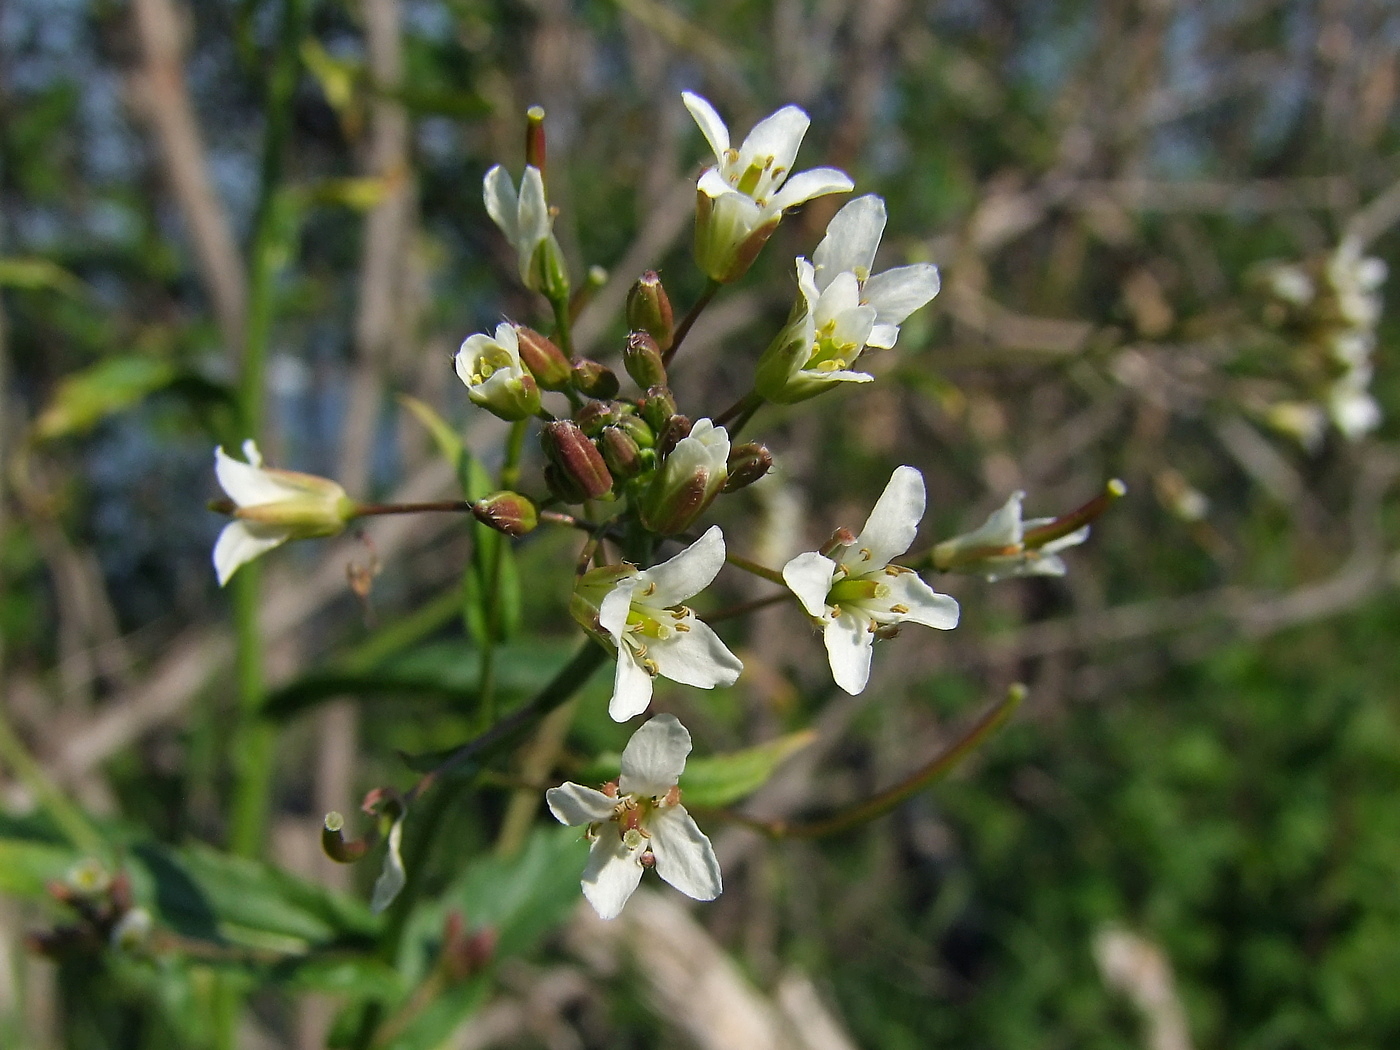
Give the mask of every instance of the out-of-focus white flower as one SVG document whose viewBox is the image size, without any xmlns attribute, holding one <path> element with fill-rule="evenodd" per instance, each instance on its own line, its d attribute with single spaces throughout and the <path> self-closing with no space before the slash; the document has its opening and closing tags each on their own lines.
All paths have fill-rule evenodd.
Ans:
<svg viewBox="0 0 1400 1050">
<path fill-rule="evenodd" d="M 695 256 L 702 270 L 713 280 L 726 284 L 743 276 L 786 210 L 821 195 L 852 190 L 854 184 L 847 175 L 834 168 L 819 168 L 791 175 L 792 165 L 811 119 L 799 107 L 788 105 L 756 124 L 738 149 L 732 147 L 727 126 L 709 102 L 697 94 L 685 91 L 681 97 L 715 154 L 716 164 L 703 172 L 698 182 Z"/>
<path fill-rule="evenodd" d="M 908 622 L 948 630 L 958 624 L 959 608 L 954 598 L 934 592 L 912 569 L 888 563 L 909 549 L 926 506 L 922 475 L 910 466 L 897 467 L 854 543 L 835 547 L 829 553 L 809 552 L 796 556 L 783 567 L 783 579 L 822 631 L 834 681 L 847 692 L 858 695 L 868 682 L 874 640 L 896 626 Z"/>
<path fill-rule="evenodd" d="M 644 867 L 653 865 L 662 879 L 695 900 L 714 900 L 722 891 L 721 871 L 711 844 L 681 804 L 678 782 L 692 745 L 689 733 L 672 714 L 660 714 L 641 725 L 621 754 L 621 778 L 602 792 L 570 781 L 545 793 L 550 812 L 563 824 L 588 827 L 592 845 L 581 883 L 584 895 L 602 919 L 616 918 L 639 883 Z"/>
<path fill-rule="evenodd" d="M 288 540 L 337 535 L 354 515 L 355 505 L 338 483 L 318 476 L 262 467 L 262 458 L 254 441 L 244 441 L 243 450 L 247 463 L 228 456 L 221 447 L 215 450 L 216 475 L 221 486 L 234 505 L 234 520 L 224 527 L 216 542 L 212 556 L 220 584 L 225 585 L 239 567 Z"/>
<path fill-rule="evenodd" d="M 110 946 L 118 951 L 135 952 L 144 947 L 150 939 L 154 926 L 153 916 L 145 907 L 136 906 L 127 910 L 112 928 L 109 935 Z"/>
<path fill-rule="evenodd" d="M 1349 368 L 1342 377 L 1332 383 L 1326 392 L 1326 406 L 1328 414 L 1339 432 L 1350 441 L 1358 440 L 1377 428 L 1382 421 L 1382 414 L 1378 403 L 1369 391 L 1372 368 L 1369 364 Z"/>
<path fill-rule="evenodd" d="M 553 216 L 546 200 L 543 176 L 537 167 L 527 166 L 522 177 L 518 194 L 509 173 L 499 164 L 489 170 L 484 179 L 483 196 L 488 213 L 516 251 L 520 276 L 525 285 L 555 301 L 568 294 L 568 279 L 560 248 L 552 232 Z"/>
<path fill-rule="evenodd" d="M 873 306 L 861 304 L 859 280 L 850 271 L 837 274 L 823 290 L 817 286 L 814 267 L 804 258 L 796 260 L 800 296 L 791 318 L 759 360 L 754 389 L 768 401 L 783 404 L 799 402 L 819 394 L 841 383 L 864 383 L 873 381 L 872 375 L 849 368 L 862 351 L 874 329 L 878 312 Z"/>
<path fill-rule="evenodd" d="M 642 571 L 630 565 L 601 567 L 584 574 L 576 585 L 572 605 L 573 616 L 597 639 L 606 643 L 618 653 L 614 687 L 608 710 L 613 720 L 624 721 L 646 710 L 651 701 L 654 677 L 659 676 L 687 685 L 706 689 L 735 682 L 742 670 L 742 664 L 710 628 L 682 603 L 709 586 L 725 562 L 725 546 L 719 526 L 713 526 L 696 542 L 667 561 Z"/>
<path fill-rule="evenodd" d="M 471 401 L 505 420 L 516 421 L 530 417 L 540 409 L 540 398 L 538 386 L 532 374 L 525 368 L 520 355 L 517 331 L 514 325 L 504 322 L 497 326 L 494 338 L 483 334 L 474 334 L 464 341 L 455 356 L 455 367 Z"/>
<path fill-rule="evenodd" d="M 864 195 L 844 205 L 831 220 L 824 237 L 813 255 L 815 286 L 823 293 L 846 272 L 855 276 L 859 289 L 859 305 L 875 308 L 875 321 L 866 343 L 874 348 L 890 348 L 895 345 L 901 324 L 915 311 L 933 299 L 941 288 L 938 268 L 927 262 L 898 267 L 874 275 L 871 271 L 887 219 L 885 202 L 878 195 Z"/>
</svg>

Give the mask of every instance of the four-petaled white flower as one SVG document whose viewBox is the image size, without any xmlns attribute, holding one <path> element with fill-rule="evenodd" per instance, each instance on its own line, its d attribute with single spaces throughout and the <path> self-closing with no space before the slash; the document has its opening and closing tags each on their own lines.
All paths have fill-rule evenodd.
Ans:
<svg viewBox="0 0 1400 1050">
<path fill-rule="evenodd" d="M 642 571 L 630 565 L 597 568 L 583 575 L 576 586 L 572 608 L 574 616 L 593 636 L 617 651 L 617 665 L 609 712 L 614 721 L 624 721 L 646 710 L 651 700 L 655 676 L 704 689 L 734 684 L 743 667 L 708 625 L 681 603 L 702 591 L 715 577 L 725 562 L 725 546 L 720 529 L 714 525 L 696 542 L 667 561 Z"/>
<path fill-rule="evenodd" d="M 859 356 L 875 327 L 877 312 L 873 306 L 861 304 L 858 278 L 850 272 L 839 273 L 824 289 L 819 289 L 813 265 L 803 257 L 796 260 L 800 299 L 791 318 L 761 357 L 756 372 L 755 391 L 770 402 L 788 404 L 808 399 L 839 383 L 874 381 L 871 375 L 847 367 Z"/>
<path fill-rule="evenodd" d="M 940 288 L 938 267 L 927 262 L 892 268 L 876 275 L 871 272 L 887 219 L 885 202 L 878 195 L 865 195 L 848 203 L 831 219 L 825 235 L 813 255 L 815 285 L 823 294 L 846 274 L 854 275 L 858 284 L 860 305 L 875 309 L 874 326 L 865 342 L 870 347 L 887 349 L 895 346 L 901 323 L 936 296 Z"/>
<path fill-rule="evenodd" d="M 527 418 L 539 411 L 540 397 L 537 382 L 523 364 L 520 354 L 517 331 L 514 325 L 504 322 L 497 326 L 494 338 L 484 334 L 473 334 L 463 342 L 454 359 L 457 375 L 466 386 L 470 400 L 505 420 L 516 421 Z"/>
<path fill-rule="evenodd" d="M 703 172 L 696 187 L 699 191 L 696 232 L 696 256 L 702 270 L 714 280 L 725 284 L 742 277 L 786 210 L 821 195 L 852 190 L 854 183 L 845 173 L 833 168 L 817 168 L 788 177 L 811 119 L 797 106 L 787 105 L 755 125 L 738 149 L 732 147 L 727 126 L 709 102 L 695 93 L 685 92 L 681 97 L 715 154 L 716 164 Z"/>
<path fill-rule="evenodd" d="M 859 694 L 867 684 L 874 641 L 899 624 L 909 622 L 946 630 L 958 624 L 959 608 L 954 598 L 934 592 L 911 568 L 888 564 L 911 546 L 926 505 L 922 475 L 910 466 L 897 467 L 857 538 L 849 545 L 838 545 L 827 553 L 809 552 L 796 556 L 783 567 L 783 579 L 822 630 L 834 682 L 850 694 Z"/>
<path fill-rule="evenodd" d="M 527 287 L 553 298 L 559 297 L 561 281 L 567 294 L 567 274 L 563 272 L 562 258 L 552 231 L 553 217 L 546 199 L 543 177 L 538 167 L 526 166 L 518 193 L 509 174 L 502 165 L 494 165 L 484 177 L 483 198 L 489 215 L 516 251 L 520 276 Z"/>
<path fill-rule="evenodd" d="M 932 558 L 934 566 L 941 570 L 983 575 L 990 582 L 1009 577 L 1066 575 L 1066 565 L 1057 552 L 1085 542 L 1091 530 L 1087 524 L 1040 544 L 1027 544 L 1027 534 L 1055 523 L 1055 518 L 1022 519 L 1022 502 L 1026 493 L 1017 491 L 977 529 L 942 542 L 935 547 Z M 1117 488 L 1109 487 L 1116 495 L 1121 488 L 1120 482 Z"/>
<path fill-rule="evenodd" d="M 355 506 L 339 484 L 327 478 L 290 471 L 264 468 L 256 443 L 250 439 L 242 444 L 247 463 L 229 457 L 220 447 L 215 450 L 216 476 L 225 493 L 233 502 L 235 519 L 223 528 L 213 549 L 213 561 L 221 587 L 225 585 L 239 567 L 287 540 L 328 536 L 339 533 L 354 514 Z"/>
<path fill-rule="evenodd" d="M 631 738 L 621 756 L 621 778 L 601 791 L 571 782 L 546 792 L 548 806 L 559 822 L 573 826 L 587 825 L 592 842 L 589 860 L 582 877 L 583 893 L 602 919 L 616 918 L 639 883 L 644 866 L 653 865 L 662 879 L 695 900 L 712 900 L 722 892 L 721 872 L 711 844 L 681 804 L 678 782 L 691 748 L 690 734 L 672 714 L 659 714 L 642 725 Z"/>
</svg>

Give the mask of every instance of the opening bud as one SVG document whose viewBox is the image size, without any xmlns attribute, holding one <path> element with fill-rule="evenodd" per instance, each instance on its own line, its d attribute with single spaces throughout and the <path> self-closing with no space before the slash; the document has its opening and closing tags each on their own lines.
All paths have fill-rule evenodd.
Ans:
<svg viewBox="0 0 1400 1050">
<path fill-rule="evenodd" d="M 584 500 L 601 498 L 611 492 L 613 479 L 598 449 L 577 424 L 571 421 L 556 421 L 545 425 L 541 435 L 541 446 L 554 471 L 546 473 L 546 480 L 551 482 L 552 491 L 567 502 L 580 502 Z"/>
<path fill-rule="evenodd" d="M 687 416 L 676 414 L 670 418 L 658 437 L 657 444 L 658 454 L 664 458 L 669 456 L 681 440 L 689 436 L 693 427 L 692 421 Z"/>
<path fill-rule="evenodd" d="M 647 389 L 646 394 L 640 405 L 640 410 L 642 417 L 654 433 L 660 434 L 677 411 L 677 404 L 669 388 L 662 386 L 654 386 Z"/>
<path fill-rule="evenodd" d="M 615 374 L 602 364 L 591 360 L 582 360 L 575 364 L 572 371 L 572 381 L 576 390 L 591 398 L 606 399 L 614 397 L 620 391 L 620 384 Z"/>
<path fill-rule="evenodd" d="M 575 420 L 588 437 L 597 438 L 605 426 L 619 422 L 623 417 L 623 406 L 616 402 L 604 401 L 590 401 L 583 405 L 575 414 Z"/>
<path fill-rule="evenodd" d="M 534 504 L 524 496 L 511 491 L 499 491 L 471 504 L 471 512 L 479 522 L 504 534 L 515 537 L 522 536 L 534 530 L 538 523 L 538 515 Z"/>
<path fill-rule="evenodd" d="M 646 271 L 629 291 L 626 307 L 627 323 L 632 330 L 645 332 L 650 335 L 662 353 L 670 348 L 674 334 L 674 320 L 672 306 L 658 274 L 654 271 Z M 654 384 L 637 381 L 644 388 Z"/>
<path fill-rule="evenodd" d="M 749 442 L 733 447 L 727 462 L 728 477 L 724 487 L 725 493 L 737 491 L 754 483 L 767 474 L 773 463 L 773 457 L 766 447 L 758 443 Z"/>
<path fill-rule="evenodd" d="M 572 374 L 572 364 L 556 344 L 544 335 L 526 326 L 516 325 L 515 329 L 518 341 L 518 351 L 521 360 L 540 388 L 551 391 L 563 391 L 570 385 Z"/>
<path fill-rule="evenodd" d="M 643 525 L 650 531 L 663 535 L 672 535 L 683 531 L 696 520 L 723 488 L 726 480 L 730 444 L 726 430 L 705 417 L 699 420 L 679 439 L 654 476 L 639 502 L 638 511 Z"/>
<path fill-rule="evenodd" d="M 633 331 L 628 337 L 623 353 L 623 363 L 628 374 L 637 384 L 643 390 L 666 385 L 667 378 L 662 356 L 662 350 L 657 340 L 645 331 Z"/>
</svg>

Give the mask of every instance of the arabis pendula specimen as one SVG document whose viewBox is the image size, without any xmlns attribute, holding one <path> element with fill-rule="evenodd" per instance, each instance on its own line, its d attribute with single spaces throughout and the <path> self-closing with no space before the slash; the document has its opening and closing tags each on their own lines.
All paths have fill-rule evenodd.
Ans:
<svg viewBox="0 0 1400 1050">
<path fill-rule="evenodd" d="M 581 884 L 584 895 L 602 919 L 616 918 L 639 883 L 644 866 L 653 865 L 662 879 L 695 900 L 713 900 L 722 890 L 721 873 L 712 845 L 680 803 L 679 779 L 692 746 L 689 732 L 672 714 L 659 714 L 642 725 L 631 738 L 621 756 L 621 778 L 601 791 L 571 782 L 547 791 L 548 808 L 562 824 L 588 827 L 592 846 Z"/>
<path fill-rule="evenodd" d="M 948 630 L 958 625 L 959 606 L 952 597 L 934 592 L 913 570 L 889 563 L 911 546 L 926 505 L 922 475 L 910 466 L 897 467 L 857 538 L 849 545 L 838 545 L 827 553 L 811 552 L 800 554 L 786 564 L 781 575 L 822 632 L 833 677 L 838 686 L 852 694 L 860 693 L 868 682 L 874 641 L 899 624 L 912 623 Z"/>
</svg>

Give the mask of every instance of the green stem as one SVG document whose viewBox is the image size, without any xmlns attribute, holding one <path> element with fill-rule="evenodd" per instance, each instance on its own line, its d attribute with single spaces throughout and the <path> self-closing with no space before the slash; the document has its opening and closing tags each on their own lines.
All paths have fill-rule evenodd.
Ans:
<svg viewBox="0 0 1400 1050">
<path fill-rule="evenodd" d="M 97 859 L 108 859 L 104 840 L 80 808 L 74 803 L 52 782 L 15 733 L 0 710 L 0 764 L 7 766 L 18 780 L 23 783 L 71 845 L 84 854 Z"/>
<path fill-rule="evenodd" d="M 486 627 L 483 647 L 479 688 L 479 702 L 483 725 L 490 725 L 495 720 L 495 698 L 496 646 L 501 604 L 499 590 L 507 538 L 497 535 L 493 546 L 487 584 Z M 513 489 L 518 484 L 524 440 L 529 420 L 520 420 L 512 424 L 507 443 L 505 457 L 500 476 L 500 486 L 505 489 Z"/>
<path fill-rule="evenodd" d="M 731 552 L 726 552 L 726 562 L 740 569 L 768 580 L 786 588 L 786 582 L 780 572 L 749 560 Z"/>
<path fill-rule="evenodd" d="M 671 345 L 663 355 L 663 364 L 669 365 L 693 326 L 703 312 L 714 298 L 722 286 L 719 282 L 708 278 L 706 287 L 676 328 Z"/>
<path fill-rule="evenodd" d="M 572 360 L 574 356 L 571 328 L 572 324 L 570 308 L 567 296 L 556 300 L 550 300 L 555 322 L 554 340 L 566 357 Z"/>
</svg>

